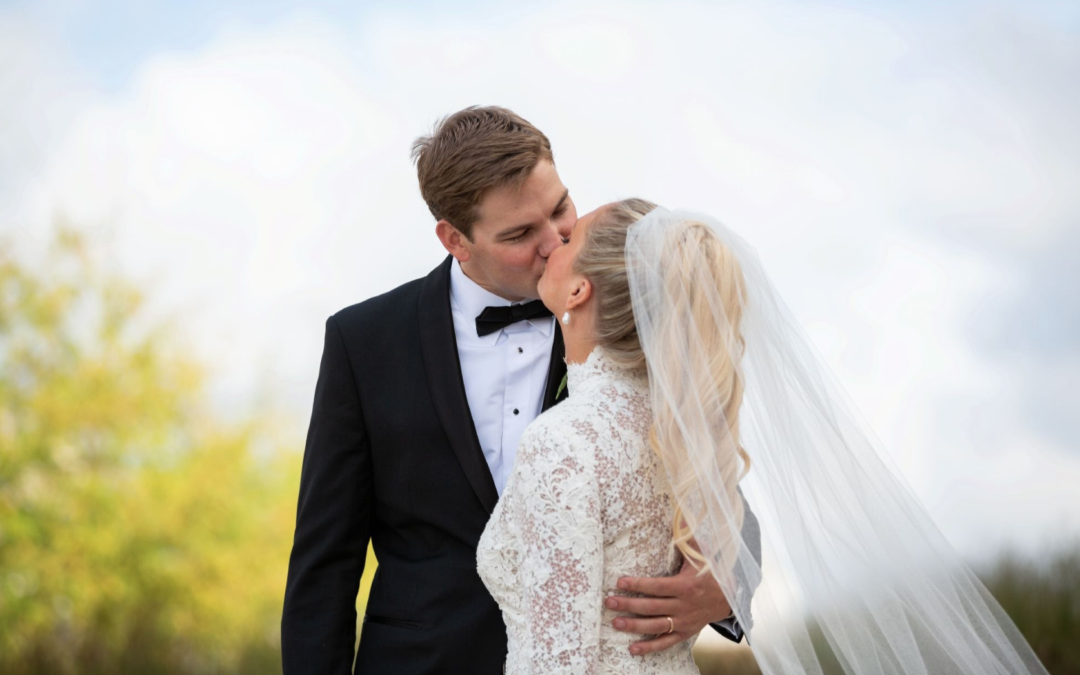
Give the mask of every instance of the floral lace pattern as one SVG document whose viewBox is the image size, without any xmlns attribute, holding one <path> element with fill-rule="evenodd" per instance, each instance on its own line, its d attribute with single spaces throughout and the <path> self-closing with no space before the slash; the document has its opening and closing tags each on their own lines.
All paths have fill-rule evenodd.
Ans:
<svg viewBox="0 0 1080 675">
<path fill-rule="evenodd" d="M 569 398 L 532 421 L 522 437 L 513 471 L 478 546 L 478 571 L 501 608 L 507 628 L 509 652 L 505 672 L 514 675 L 522 673 L 637 673 L 698 674 L 691 655 L 692 639 L 655 655 L 631 656 L 629 646 L 643 636 L 614 631 L 610 623 L 618 614 L 603 607 L 606 595 L 625 594 L 615 588 L 621 576 L 667 576 L 678 572 L 682 559 L 670 542 L 673 507 L 663 470 L 648 443 L 651 416 L 647 377 L 620 370 L 597 348 L 583 364 L 568 364 Z"/>
</svg>

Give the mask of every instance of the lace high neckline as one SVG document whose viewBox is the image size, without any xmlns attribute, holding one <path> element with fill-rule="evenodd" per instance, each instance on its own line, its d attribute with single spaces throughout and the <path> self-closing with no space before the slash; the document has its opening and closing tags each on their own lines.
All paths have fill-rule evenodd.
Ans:
<svg viewBox="0 0 1080 675">
<path fill-rule="evenodd" d="M 597 346 L 590 353 L 585 361 L 581 363 L 575 363 L 567 362 L 567 380 L 568 392 L 572 395 L 584 382 L 595 379 L 614 372 L 616 367 L 604 353 L 601 347 Z"/>
<path fill-rule="evenodd" d="M 613 377 L 620 377 L 630 379 L 638 379 L 635 373 L 626 370 L 614 363 L 601 347 L 597 346 L 592 351 L 584 362 L 580 363 L 567 362 L 567 387 L 570 395 L 587 383 L 609 379 Z M 646 375 L 642 374 L 640 379 L 646 379 Z"/>
</svg>

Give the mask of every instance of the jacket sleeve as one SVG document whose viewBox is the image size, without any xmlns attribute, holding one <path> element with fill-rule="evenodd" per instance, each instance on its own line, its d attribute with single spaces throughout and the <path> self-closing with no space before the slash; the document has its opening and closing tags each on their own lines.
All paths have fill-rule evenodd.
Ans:
<svg viewBox="0 0 1080 675">
<path fill-rule="evenodd" d="M 288 570 L 281 627 L 281 642 L 284 675 L 347 675 L 352 672 L 357 619 L 355 606 L 359 583 L 364 568 L 374 506 L 373 476 L 369 445 L 357 389 L 345 344 L 334 317 L 327 319 L 324 347 L 302 465 L 294 540 Z"/>
<path fill-rule="evenodd" d="M 760 524 L 740 488 L 739 494 L 743 501 L 744 509 L 744 518 L 741 531 L 741 535 L 751 554 L 760 566 L 762 559 Z M 722 636 L 734 642 L 738 643 L 742 641 L 744 634 L 744 628 L 733 615 L 724 620 L 710 625 Z M 729 604 L 733 607 L 737 604 L 744 608 L 748 618 L 753 594 L 757 587 L 747 588 L 740 586 L 737 591 L 739 597 L 735 599 L 729 599 Z"/>
</svg>

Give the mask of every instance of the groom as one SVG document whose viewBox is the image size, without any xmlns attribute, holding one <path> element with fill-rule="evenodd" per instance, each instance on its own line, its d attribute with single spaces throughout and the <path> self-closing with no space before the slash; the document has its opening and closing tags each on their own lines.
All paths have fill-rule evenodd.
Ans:
<svg viewBox="0 0 1080 675">
<path fill-rule="evenodd" d="M 436 233 L 451 255 L 426 277 L 341 311 L 329 318 L 303 464 L 294 544 L 290 560 L 282 622 L 283 665 L 286 675 L 349 674 L 353 668 L 357 593 L 369 540 L 379 561 L 368 603 L 355 669 L 356 673 L 500 673 L 507 649 L 503 617 L 476 572 L 476 545 L 511 472 L 519 438 L 527 424 L 566 395 L 560 388 L 566 369 L 559 325 L 536 299 L 536 285 L 551 251 L 562 245 L 577 217 L 575 205 L 556 172 L 549 141 L 539 130 L 507 109 L 473 107 L 450 116 L 414 146 L 421 191 L 437 222 Z M 686 565 L 676 578 L 621 580 L 620 589 L 652 597 L 608 597 L 607 607 L 632 614 L 615 620 L 615 628 L 638 634 L 662 634 L 673 620 L 674 632 L 632 646 L 640 654 L 667 648 L 697 633 L 708 623 L 732 640 L 743 636 L 716 581 Z M 747 526 L 757 528 L 748 510 Z"/>
</svg>

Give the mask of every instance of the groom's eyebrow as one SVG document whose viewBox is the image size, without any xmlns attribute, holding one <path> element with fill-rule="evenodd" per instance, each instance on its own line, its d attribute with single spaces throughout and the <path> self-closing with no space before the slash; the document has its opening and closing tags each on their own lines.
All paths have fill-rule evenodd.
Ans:
<svg viewBox="0 0 1080 675">
<path fill-rule="evenodd" d="M 531 227 L 534 223 L 527 223 L 514 226 L 506 229 L 500 232 L 496 235 L 497 238 L 501 238 Z M 570 191 L 566 188 L 562 196 L 552 211 L 553 214 L 561 209 L 567 199 Z"/>
<path fill-rule="evenodd" d="M 559 201 L 556 205 L 552 212 L 553 213 L 558 212 L 562 207 L 569 195 L 569 190 L 565 189 L 563 194 Z"/>
</svg>

